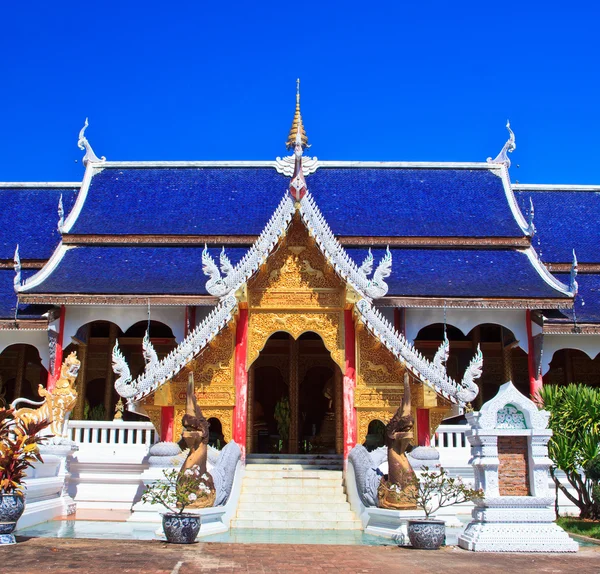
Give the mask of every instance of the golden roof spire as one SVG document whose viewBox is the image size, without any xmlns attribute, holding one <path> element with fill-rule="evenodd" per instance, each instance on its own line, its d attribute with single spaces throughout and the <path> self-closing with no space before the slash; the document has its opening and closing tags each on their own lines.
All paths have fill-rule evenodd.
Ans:
<svg viewBox="0 0 600 574">
<path fill-rule="evenodd" d="M 300 79 L 297 80 L 296 108 L 292 125 L 286 144 L 286 148 L 289 150 L 295 148 L 298 129 L 300 130 L 301 144 L 303 149 L 309 148 L 308 139 L 303 125 L 300 107 Z"/>
</svg>

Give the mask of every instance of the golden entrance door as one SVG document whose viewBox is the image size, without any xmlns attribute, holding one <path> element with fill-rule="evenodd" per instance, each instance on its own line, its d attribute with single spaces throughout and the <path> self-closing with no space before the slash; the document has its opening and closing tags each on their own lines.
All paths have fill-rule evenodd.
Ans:
<svg viewBox="0 0 600 574">
<path fill-rule="evenodd" d="M 249 371 L 247 437 L 248 453 L 290 453 L 297 454 L 342 453 L 343 448 L 342 387 L 342 375 L 338 366 L 332 359 L 322 340 L 316 333 L 306 332 L 296 340 L 285 332 L 278 332 L 272 335 Z"/>
</svg>

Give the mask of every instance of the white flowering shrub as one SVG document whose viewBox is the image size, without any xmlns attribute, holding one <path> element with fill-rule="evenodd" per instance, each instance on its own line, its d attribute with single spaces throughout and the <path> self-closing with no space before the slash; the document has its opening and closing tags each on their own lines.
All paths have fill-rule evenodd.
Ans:
<svg viewBox="0 0 600 574">
<path fill-rule="evenodd" d="M 210 478 L 206 473 L 200 474 L 199 466 L 195 465 L 190 468 L 182 472 L 176 469 L 163 469 L 164 479 L 147 486 L 142 496 L 142 501 L 146 503 L 162 505 L 170 511 L 176 513 L 183 513 L 186 507 L 194 503 L 201 497 L 208 497 L 212 490 L 208 484 Z"/>
</svg>

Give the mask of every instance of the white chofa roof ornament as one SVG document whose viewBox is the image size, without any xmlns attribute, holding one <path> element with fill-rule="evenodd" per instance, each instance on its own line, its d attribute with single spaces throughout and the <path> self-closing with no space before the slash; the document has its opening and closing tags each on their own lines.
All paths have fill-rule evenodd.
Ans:
<svg viewBox="0 0 600 574">
<path fill-rule="evenodd" d="M 89 125 L 88 118 L 86 117 L 84 125 L 80 131 L 78 141 L 78 145 L 79 149 L 87 151 L 86 152 L 82 160 L 85 167 L 88 162 L 95 163 L 102 163 L 106 161 L 105 157 L 98 158 L 94 152 L 89 142 L 85 136 L 85 131 Z"/>
<path fill-rule="evenodd" d="M 516 148 L 516 144 L 515 137 L 514 133 L 510 127 L 510 123 L 507 119 L 506 127 L 509 133 L 509 138 L 503 147 L 498 155 L 493 159 L 490 157 L 486 158 L 488 163 L 501 164 L 505 165 L 507 168 L 511 166 L 511 162 L 508 156 L 508 153 L 512 153 Z"/>
</svg>

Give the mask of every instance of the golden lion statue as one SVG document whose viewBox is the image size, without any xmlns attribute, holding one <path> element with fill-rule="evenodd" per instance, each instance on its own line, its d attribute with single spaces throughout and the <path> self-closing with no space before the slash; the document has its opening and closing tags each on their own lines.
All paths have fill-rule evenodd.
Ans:
<svg viewBox="0 0 600 574">
<path fill-rule="evenodd" d="M 72 352 L 64 361 L 61 367 L 60 376 L 53 390 L 48 392 L 40 383 L 38 390 L 39 395 L 45 399 L 40 402 L 34 402 L 20 397 L 11 403 L 11 408 L 16 408 L 17 404 L 22 403 L 38 406 L 38 408 L 21 408 L 16 410 L 15 417 L 26 422 L 40 422 L 45 419 L 50 423 L 47 431 L 55 437 L 49 442 L 56 443 L 68 441 L 67 430 L 68 415 L 75 405 L 77 398 L 77 391 L 73 388 L 80 366 L 80 362 L 77 358 L 76 353 Z"/>
</svg>

